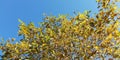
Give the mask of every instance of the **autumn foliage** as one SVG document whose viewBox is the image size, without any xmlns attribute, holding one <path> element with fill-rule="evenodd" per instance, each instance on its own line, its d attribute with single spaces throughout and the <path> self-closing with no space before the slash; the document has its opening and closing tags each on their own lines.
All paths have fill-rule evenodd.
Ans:
<svg viewBox="0 0 120 60">
<path fill-rule="evenodd" d="M 19 20 L 21 24 L 19 26 L 19 36 L 23 36 L 19 42 L 17 43 L 11 43 L 14 42 L 14 39 L 9 40 L 6 42 L 5 43 L 1 42 L 0 49 L 2 50 L 3 54 L 1 57 L 3 60 L 10 59 L 18 60 L 19 59 L 38 60 L 69 60 L 74 59 L 81 60 L 79 59 L 85 60 L 89 60 L 100 59 L 104 60 L 107 56 L 111 56 L 110 60 L 111 59 L 120 58 L 120 30 L 120 14 L 119 9 L 116 4 L 117 0 L 97 0 L 98 6 L 99 7 L 97 7 L 99 11 L 94 16 L 90 16 L 90 11 L 86 11 L 82 13 L 77 13 L 77 15 L 73 17 L 71 17 L 63 15 L 59 15 L 58 17 L 52 16 L 45 16 L 44 21 L 40 23 L 40 25 L 39 27 L 35 27 L 34 23 L 32 23 L 32 22 L 27 25 L 23 22 L 20 20 Z"/>
</svg>

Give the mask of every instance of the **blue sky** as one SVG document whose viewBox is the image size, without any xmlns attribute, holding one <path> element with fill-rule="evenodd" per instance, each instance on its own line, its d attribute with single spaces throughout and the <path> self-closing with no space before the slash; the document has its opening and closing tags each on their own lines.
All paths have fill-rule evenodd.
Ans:
<svg viewBox="0 0 120 60">
<path fill-rule="evenodd" d="M 57 16 L 59 14 L 68 14 L 73 16 L 73 13 L 74 11 L 79 12 L 83 12 L 85 10 L 91 10 L 93 14 L 94 13 L 97 11 L 97 2 L 96 4 L 95 0 L 0 0 L 0 38 L 2 37 L 6 40 L 13 37 L 16 38 L 17 42 L 20 38 L 19 36 L 18 38 L 18 26 L 20 23 L 19 24 L 18 19 L 20 19 L 24 21 L 26 23 L 32 22 L 31 21 L 35 23 L 35 25 L 38 25 L 38 22 L 41 22 L 44 16 L 43 17 L 43 13 L 47 14 L 48 15 L 52 14 L 53 15 Z M 1 55 L 1 50 L 0 53 Z"/>
<path fill-rule="evenodd" d="M 35 25 L 38 25 L 38 22 L 41 22 L 43 17 L 44 17 L 43 14 L 44 13 L 48 15 L 52 14 L 53 15 L 57 16 L 59 14 L 68 14 L 72 16 L 75 14 L 73 13 L 74 11 L 79 12 L 83 12 L 85 10 L 91 10 L 93 14 L 94 13 L 97 11 L 97 4 L 95 0 L 0 0 L 0 38 L 2 37 L 6 39 L 14 37 L 15 38 L 19 40 L 18 33 L 18 26 L 20 23 L 19 24 L 18 19 L 20 19 L 24 21 L 26 23 L 32 22 L 31 21 L 35 23 Z"/>
<path fill-rule="evenodd" d="M 52 14 L 53 15 L 57 16 L 59 14 L 66 14 L 73 15 L 73 13 L 74 11 L 79 12 L 83 12 L 85 10 L 92 10 L 92 13 L 95 13 L 97 10 L 97 2 L 96 4 L 95 0 L 0 0 L 0 37 L 2 37 L 6 39 L 13 37 L 15 37 L 17 40 L 18 36 L 18 26 L 20 23 L 18 21 L 19 18 L 25 22 L 26 23 L 28 23 L 32 21 L 33 22 L 37 25 L 38 25 L 38 22 L 41 22 L 43 17 L 44 17 L 43 14 L 44 13 L 48 15 Z"/>
</svg>

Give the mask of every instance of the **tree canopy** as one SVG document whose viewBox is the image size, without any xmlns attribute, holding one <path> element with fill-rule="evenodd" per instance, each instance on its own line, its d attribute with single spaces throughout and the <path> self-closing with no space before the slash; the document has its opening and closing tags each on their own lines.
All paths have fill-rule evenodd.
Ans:
<svg viewBox="0 0 120 60">
<path fill-rule="evenodd" d="M 116 2 L 118 2 L 118 0 L 99 0 L 95 1 L 98 3 L 98 13 L 97 13 L 93 16 L 90 15 L 90 11 L 86 11 L 82 13 L 77 13 L 77 15 L 73 17 L 72 15 L 72 17 L 64 15 L 59 15 L 58 17 L 54 16 L 45 16 L 45 19 L 44 17 L 43 22 L 40 22 L 40 26 L 38 27 L 35 26 L 33 22 L 28 23 L 30 24 L 26 24 L 22 21 L 20 20 L 18 21 L 22 24 L 19 25 L 19 36 L 23 36 L 19 42 L 15 43 L 13 43 L 15 39 L 13 38 L 9 40 L 1 42 L 0 47 L 1 51 L 2 49 L 3 55 L 0 57 L 4 60 L 8 59 L 9 60 L 13 59 L 14 60 L 22 59 L 35 60 L 69 60 L 73 59 L 82 60 L 89 60 L 100 59 L 104 60 L 107 56 L 111 56 L 110 60 L 111 59 L 116 58 L 120 58 L 120 16 L 120 9 L 117 7 Z"/>
</svg>

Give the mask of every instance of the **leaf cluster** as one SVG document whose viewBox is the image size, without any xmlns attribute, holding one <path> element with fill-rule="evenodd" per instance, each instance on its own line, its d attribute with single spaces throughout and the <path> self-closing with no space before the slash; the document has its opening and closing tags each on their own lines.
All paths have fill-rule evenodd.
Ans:
<svg viewBox="0 0 120 60">
<path fill-rule="evenodd" d="M 3 52 L 2 60 L 3 59 L 13 59 L 17 60 L 20 59 L 39 60 L 65 60 L 76 59 L 81 60 L 79 59 L 86 60 L 92 60 L 96 58 L 103 59 L 110 55 L 111 56 L 114 58 L 120 58 L 120 33 L 119 29 L 120 23 L 119 18 L 120 20 L 120 14 L 117 6 L 115 3 L 117 2 L 113 0 L 97 0 L 99 12 L 94 16 L 92 18 L 89 13 L 90 13 L 90 11 L 86 11 L 82 13 L 78 13 L 75 17 L 71 17 L 64 15 L 59 15 L 58 17 L 52 16 L 45 16 L 44 21 L 40 23 L 40 25 L 39 27 L 35 27 L 34 23 L 32 23 L 32 22 L 27 25 L 23 22 L 20 20 L 18 20 L 22 23 L 19 26 L 19 36 L 23 36 L 23 38 L 19 41 L 21 42 L 15 43 L 14 44 L 10 41 L 15 39 L 12 39 L 4 43 L 1 43 L 0 48 Z"/>
</svg>

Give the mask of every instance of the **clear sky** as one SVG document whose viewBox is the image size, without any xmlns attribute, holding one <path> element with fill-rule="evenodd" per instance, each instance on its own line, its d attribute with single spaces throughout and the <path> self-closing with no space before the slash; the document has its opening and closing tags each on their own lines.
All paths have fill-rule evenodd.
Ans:
<svg viewBox="0 0 120 60">
<path fill-rule="evenodd" d="M 73 16 L 75 14 L 73 13 L 74 11 L 79 12 L 83 12 L 85 10 L 91 10 L 93 14 L 94 13 L 97 12 L 97 5 L 96 0 L 0 0 L 0 38 L 2 37 L 6 39 L 14 37 L 15 38 L 18 40 L 20 39 L 18 36 L 18 26 L 20 23 L 19 24 L 18 19 L 20 19 L 24 21 L 26 23 L 32 22 L 31 21 L 35 23 L 35 25 L 38 25 L 39 22 L 41 22 L 43 17 L 44 17 L 43 14 L 44 13 L 48 15 L 52 14 L 53 15 L 57 16 L 59 14 L 69 14 Z M 1 50 L 0 53 L 1 55 Z"/>
<path fill-rule="evenodd" d="M 20 19 L 24 21 L 26 23 L 32 22 L 31 21 L 35 23 L 35 25 L 38 25 L 38 22 L 41 22 L 43 17 L 44 17 L 43 14 L 44 13 L 48 15 L 52 14 L 53 15 L 57 16 L 59 14 L 68 14 L 73 16 L 73 13 L 74 11 L 79 12 L 83 12 L 85 10 L 91 10 L 93 14 L 94 13 L 97 11 L 97 4 L 95 0 L 0 0 L 0 38 L 3 37 L 6 41 L 6 39 L 14 37 L 15 39 L 16 37 L 16 41 L 17 40 L 21 39 L 18 36 L 18 26 L 20 23 L 19 24 L 18 19 Z M 1 52 L 0 50 L 0 54 L 1 56 Z"/>
<path fill-rule="evenodd" d="M 0 37 L 2 37 L 6 39 L 13 37 L 19 40 L 18 35 L 18 26 L 20 23 L 18 21 L 19 18 L 25 22 L 26 23 L 32 22 L 31 21 L 35 23 L 35 25 L 38 25 L 38 22 L 41 22 L 43 17 L 44 17 L 43 14 L 44 13 L 48 15 L 52 14 L 53 15 L 57 16 L 59 14 L 68 14 L 72 15 L 75 13 L 73 13 L 74 11 L 79 12 L 83 12 L 85 10 L 91 10 L 93 14 L 94 13 L 97 11 L 97 4 L 95 0 L 0 0 Z"/>
</svg>

